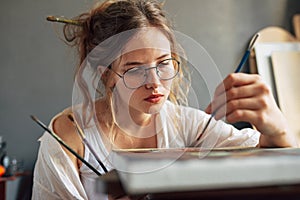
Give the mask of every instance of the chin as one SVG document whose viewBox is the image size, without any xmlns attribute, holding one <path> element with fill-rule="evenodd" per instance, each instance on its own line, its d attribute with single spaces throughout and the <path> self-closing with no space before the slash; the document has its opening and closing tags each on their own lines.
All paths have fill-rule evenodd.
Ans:
<svg viewBox="0 0 300 200">
<path fill-rule="evenodd" d="M 163 104 L 156 104 L 158 105 L 153 105 L 150 107 L 149 108 L 147 112 L 145 113 L 152 114 L 156 114 L 160 112 Z"/>
</svg>

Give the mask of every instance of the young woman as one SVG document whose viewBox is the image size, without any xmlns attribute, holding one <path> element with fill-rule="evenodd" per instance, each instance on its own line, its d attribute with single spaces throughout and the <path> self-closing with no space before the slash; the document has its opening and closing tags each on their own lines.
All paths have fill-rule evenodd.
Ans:
<svg viewBox="0 0 300 200">
<path fill-rule="evenodd" d="M 204 133 L 202 132 L 211 115 L 204 112 L 187 106 L 187 95 L 189 84 L 187 61 L 176 40 L 170 25 L 160 4 L 154 1 L 138 0 L 109 0 L 97 5 L 89 12 L 78 16 L 72 23 L 65 26 L 65 35 L 67 41 L 78 47 L 80 60 L 80 64 L 76 73 L 73 107 L 66 110 L 54 117 L 50 124 L 50 128 L 66 142 L 75 151 L 102 173 L 105 173 L 88 147 L 82 143 L 74 125 L 69 116 L 73 116 L 83 130 L 87 139 L 108 170 L 116 168 L 109 158 L 110 150 L 115 149 L 148 148 L 178 148 L 194 146 L 208 148 L 236 146 L 288 147 L 297 146 L 293 136 L 289 131 L 284 117 L 278 108 L 270 91 L 258 75 L 239 74 L 230 74 L 216 90 L 214 99 L 205 111 L 209 113 L 216 112 L 215 119 L 226 117 L 228 122 L 247 121 L 254 125 L 257 130 L 249 129 L 238 130 L 221 120 L 217 121 L 213 119 Z M 101 197 L 94 192 L 94 181 L 97 175 L 72 154 L 61 146 L 48 134 L 44 134 L 40 139 L 41 143 L 38 159 L 35 167 L 33 193 L 33 199 L 97 199 Z"/>
</svg>

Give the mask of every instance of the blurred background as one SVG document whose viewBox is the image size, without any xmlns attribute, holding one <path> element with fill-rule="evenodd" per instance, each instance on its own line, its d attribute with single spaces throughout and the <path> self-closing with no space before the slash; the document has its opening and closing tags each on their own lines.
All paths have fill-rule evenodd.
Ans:
<svg viewBox="0 0 300 200">
<path fill-rule="evenodd" d="M 56 0 L 48 1 L 44 0 L 10 1 L 1 1 L 0 12 L 0 95 L 0 135 L 6 143 L 5 152 L 8 157 L 18 162 L 20 170 L 30 172 L 27 176 L 20 177 L 13 181 L 8 181 L 6 185 L 7 199 L 30 199 L 31 195 L 32 173 L 39 145 L 38 139 L 44 131 L 30 119 L 30 115 L 34 115 L 47 124 L 54 115 L 72 104 L 72 91 L 74 70 L 77 64 L 77 60 L 73 50 L 65 45 L 63 41 L 59 39 L 60 30 L 61 26 L 45 21 L 47 15 L 58 15 L 70 18 L 88 10 L 94 4 L 95 0 Z M 164 6 L 175 26 L 175 29 L 191 37 L 204 47 L 217 65 L 223 78 L 229 73 L 233 72 L 238 62 L 246 48 L 251 37 L 258 31 L 268 26 L 279 26 L 293 33 L 291 17 L 296 13 L 300 13 L 300 0 L 184 0 L 166 0 Z M 205 108 L 209 101 L 209 97 L 205 92 L 205 84 L 194 82 L 198 90 L 201 108 Z"/>
</svg>

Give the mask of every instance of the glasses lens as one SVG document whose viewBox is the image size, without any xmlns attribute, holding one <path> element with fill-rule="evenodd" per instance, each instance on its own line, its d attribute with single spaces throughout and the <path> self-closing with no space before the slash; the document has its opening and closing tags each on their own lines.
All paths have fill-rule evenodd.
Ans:
<svg viewBox="0 0 300 200">
<path fill-rule="evenodd" d="M 145 81 L 146 77 L 145 71 L 144 67 L 137 67 L 129 70 L 125 73 L 123 77 L 125 84 L 128 88 L 132 88 L 132 89 L 140 87 Z"/>
<path fill-rule="evenodd" d="M 133 89 L 137 88 L 141 86 L 145 83 L 147 77 L 146 68 L 141 66 L 142 67 L 137 67 L 130 69 L 123 74 L 123 79 L 125 84 L 127 88 Z M 158 77 L 162 80 L 168 80 L 172 79 L 177 75 L 179 68 L 179 62 L 176 60 L 172 58 L 160 62 L 156 68 Z M 152 69 L 150 68 L 148 68 L 148 69 Z"/>
<path fill-rule="evenodd" d="M 173 78 L 177 75 L 178 71 L 178 64 L 179 64 L 177 60 L 173 59 L 169 59 L 162 61 L 157 67 L 157 75 L 158 75 L 160 79 L 165 80 L 169 80 Z"/>
</svg>

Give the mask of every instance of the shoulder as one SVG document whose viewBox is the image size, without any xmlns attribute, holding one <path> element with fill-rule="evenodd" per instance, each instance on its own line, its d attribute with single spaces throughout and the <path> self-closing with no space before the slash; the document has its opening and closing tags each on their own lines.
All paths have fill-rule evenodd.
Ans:
<svg viewBox="0 0 300 200">
<path fill-rule="evenodd" d="M 55 117 L 53 120 L 52 128 L 54 133 L 58 135 L 66 144 L 76 152 L 83 157 L 84 147 L 82 143 L 81 139 L 76 130 L 74 123 L 70 120 L 69 115 L 73 115 L 70 109 L 67 109 Z M 76 159 L 76 157 L 70 153 L 67 149 L 65 149 L 66 153 L 70 156 L 72 160 Z"/>
</svg>

